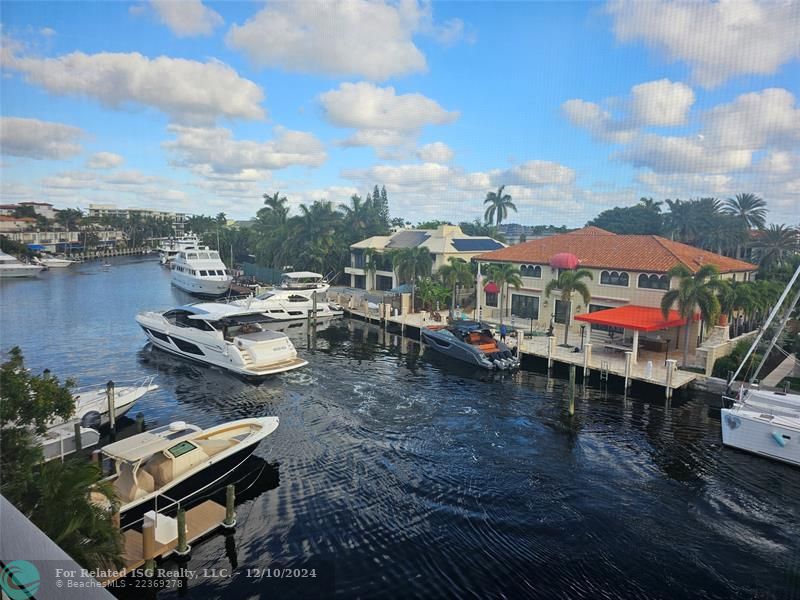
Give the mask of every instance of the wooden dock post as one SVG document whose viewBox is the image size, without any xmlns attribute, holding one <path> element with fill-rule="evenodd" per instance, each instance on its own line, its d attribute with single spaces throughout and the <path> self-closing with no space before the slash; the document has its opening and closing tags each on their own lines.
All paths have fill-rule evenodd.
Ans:
<svg viewBox="0 0 800 600">
<path fill-rule="evenodd" d="M 313 327 L 317 327 L 317 294 L 316 290 L 312 292 L 312 305 L 313 323 Z"/>
<path fill-rule="evenodd" d="M 226 509 L 225 518 L 222 524 L 224 528 L 231 529 L 235 527 L 236 523 L 234 508 L 235 500 L 235 487 L 232 483 L 226 486 Z"/>
<path fill-rule="evenodd" d="M 175 554 L 182 557 L 186 556 L 190 553 L 191 549 L 187 542 L 186 535 L 186 511 L 182 508 L 178 510 L 177 517 L 178 540 Z"/>
<path fill-rule="evenodd" d="M 141 411 L 136 414 L 136 429 L 137 433 L 142 433 L 145 429 L 145 424 L 144 415 Z"/>
<path fill-rule="evenodd" d="M 590 363 L 592 351 L 592 343 L 588 343 L 584 345 L 583 375 L 585 380 L 590 374 Z"/>
<path fill-rule="evenodd" d="M 516 355 L 518 359 L 521 359 L 522 349 L 523 344 L 524 340 L 524 330 L 520 329 L 517 332 L 517 338 Z"/>
<path fill-rule="evenodd" d="M 99 467 L 102 467 L 101 462 L 101 449 L 97 449 L 92 452 L 90 457 L 92 463 Z"/>
<path fill-rule="evenodd" d="M 575 400 L 576 371 L 576 365 L 571 364 L 569 368 L 569 412 L 570 416 L 574 416 Z"/>
<path fill-rule="evenodd" d="M 148 576 L 152 576 L 155 566 L 156 545 L 155 532 L 155 521 L 145 517 L 142 526 L 142 541 L 143 557 L 145 561 L 144 566 L 145 571 Z"/>
<path fill-rule="evenodd" d="M 74 425 L 75 447 L 75 453 L 78 454 L 82 452 L 81 426 L 80 422 L 75 422 Z"/>
<path fill-rule="evenodd" d="M 555 336 L 549 336 L 548 340 L 547 353 L 547 364 L 548 370 L 552 368 L 553 360 L 552 356 L 553 354 L 555 343 Z"/>
<path fill-rule="evenodd" d="M 631 373 L 633 358 L 633 351 L 625 351 L 625 368 L 624 373 L 625 379 L 624 386 L 626 390 L 629 389 L 631 382 Z"/>
<path fill-rule="evenodd" d="M 112 379 L 107 382 L 107 400 L 109 415 L 110 438 L 114 442 L 116 435 L 115 399 L 115 385 Z"/>
<path fill-rule="evenodd" d="M 665 396 L 667 399 L 671 399 L 673 390 L 672 387 L 673 375 L 676 368 L 677 362 L 674 358 L 666 360 L 666 365 Z"/>
</svg>

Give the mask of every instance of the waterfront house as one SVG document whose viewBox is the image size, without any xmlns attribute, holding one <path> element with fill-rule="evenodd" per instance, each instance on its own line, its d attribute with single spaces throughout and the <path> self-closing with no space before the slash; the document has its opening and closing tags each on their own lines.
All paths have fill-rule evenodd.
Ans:
<svg viewBox="0 0 800 600">
<path fill-rule="evenodd" d="M 391 251 L 407 248 L 423 247 L 429 250 L 433 258 L 432 272 L 436 272 L 441 266 L 445 265 L 450 257 L 457 257 L 469 262 L 475 257 L 488 251 L 504 248 L 504 244 L 485 236 L 469 236 L 463 233 L 459 226 L 442 225 L 435 229 L 402 229 L 385 236 L 373 236 L 350 246 L 350 265 L 344 269 L 350 277 L 350 286 L 357 289 L 387 291 L 397 287 L 401 284 L 392 267 Z M 375 261 L 375 271 L 368 268 L 367 254 L 372 254 Z"/>
<path fill-rule="evenodd" d="M 10 233 L 24 231 L 31 229 L 36 225 L 36 219 L 28 217 L 19 217 L 4 215 L 0 215 L 0 233 Z"/>
<path fill-rule="evenodd" d="M 591 293 L 591 302 L 586 307 L 578 294 L 573 297 L 571 329 L 578 338 L 633 350 L 635 359 L 639 348 L 664 351 L 678 347 L 681 326 L 686 324 L 674 311 L 666 319 L 661 315 L 660 304 L 664 293 L 678 282 L 670 280 L 667 271 L 681 263 L 694 273 L 705 264 L 714 264 L 724 279 L 747 281 L 753 278 L 757 269 L 755 265 L 653 235 L 619 235 L 591 226 L 568 233 L 538 239 L 479 255 L 476 259 L 481 265 L 483 280 L 479 283 L 478 298 L 479 312 L 483 318 L 499 319 L 501 308 L 507 321 L 512 317 L 532 330 L 558 329 L 567 319 L 568 304 L 559 300 L 557 292 L 546 298 L 543 292 L 550 280 L 557 279 L 562 266 L 556 256 L 570 255 L 576 259 L 578 267 L 589 270 L 594 279 L 586 282 Z M 485 278 L 490 264 L 511 263 L 520 268 L 522 283 L 521 289 L 510 288 L 505 295 L 504 307 L 498 306 L 499 292 L 497 285 Z M 690 334 L 690 349 L 694 350 L 702 339 L 700 322 L 694 322 Z"/>
</svg>

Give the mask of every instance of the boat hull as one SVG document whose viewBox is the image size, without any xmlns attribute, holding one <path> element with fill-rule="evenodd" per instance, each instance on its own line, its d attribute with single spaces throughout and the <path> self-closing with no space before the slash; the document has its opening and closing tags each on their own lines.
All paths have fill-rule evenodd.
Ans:
<svg viewBox="0 0 800 600">
<path fill-rule="evenodd" d="M 173 516 L 177 511 L 177 503 L 166 510 L 163 508 L 180 499 L 180 507 L 185 509 L 200 498 L 217 489 L 233 478 L 239 466 L 245 462 L 254 451 L 263 437 L 229 455 L 219 461 L 163 490 L 158 500 L 158 511 Z M 122 529 L 133 526 L 141 527 L 141 521 L 145 513 L 156 509 L 156 498 L 151 498 L 128 508 L 122 507 L 120 517 Z"/>
<path fill-rule="evenodd" d="M 32 267 L 30 268 L 4 269 L 0 269 L 0 279 L 7 278 L 12 278 L 35 277 L 42 271 L 42 267 Z"/>
<path fill-rule="evenodd" d="M 175 276 L 175 271 L 173 271 L 172 285 L 190 294 L 201 297 L 218 297 L 228 293 L 231 283 L 231 279 L 223 280 L 213 280 L 180 276 Z"/>
<path fill-rule="evenodd" d="M 800 420 L 777 417 L 759 412 L 738 409 L 737 407 L 721 409 L 722 444 L 800 467 Z"/>
<path fill-rule="evenodd" d="M 515 357 L 511 356 L 507 359 L 511 363 L 507 366 L 503 366 L 491 360 L 475 348 L 465 343 L 452 339 L 442 337 L 432 330 L 423 328 L 420 333 L 422 342 L 428 347 L 450 358 L 456 359 L 489 371 L 501 369 L 507 369 L 512 370 L 518 368 L 519 364 Z M 506 347 L 502 346 L 498 351 L 511 354 Z"/>
</svg>

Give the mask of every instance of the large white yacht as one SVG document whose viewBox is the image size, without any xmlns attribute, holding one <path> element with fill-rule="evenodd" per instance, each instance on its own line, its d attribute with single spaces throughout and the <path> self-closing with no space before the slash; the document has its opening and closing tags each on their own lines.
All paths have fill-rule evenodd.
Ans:
<svg viewBox="0 0 800 600">
<path fill-rule="evenodd" d="M 162 242 L 158 249 L 161 264 L 166 266 L 170 264 L 173 258 L 182 250 L 191 250 L 199 248 L 201 244 L 200 239 L 194 234 L 188 234 L 178 238 L 172 238 Z"/>
<path fill-rule="evenodd" d="M 307 318 L 314 310 L 314 294 L 317 294 L 316 309 L 316 318 L 324 318 L 342 315 L 342 308 L 324 300 L 324 294 L 330 287 L 321 274 L 303 271 L 282 274 L 282 279 L 279 286 L 260 294 L 243 299 L 235 300 L 231 304 L 253 310 L 258 310 L 268 317 L 270 321 L 287 321 Z"/>
<path fill-rule="evenodd" d="M 226 304 L 210 302 L 187 305 L 163 312 L 143 312 L 136 315 L 136 320 L 152 343 L 157 347 L 180 356 L 225 369 L 246 377 L 257 378 L 272 375 L 305 366 L 308 362 L 299 357 L 292 343 L 284 333 L 263 329 L 259 323 L 266 319 L 260 312 Z"/>
<path fill-rule="evenodd" d="M 207 247 L 197 249 L 181 250 L 171 262 L 171 275 L 173 285 L 189 293 L 196 295 L 213 297 L 225 294 L 230 288 L 232 278 L 226 266 L 221 260 L 218 252 Z"/>
<path fill-rule="evenodd" d="M 31 277 L 35 276 L 44 269 L 41 265 L 27 264 L 23 263 L 16 258 L 4 252 L 0 251 L 0 278 L 8 278 Z"/>
</svg>

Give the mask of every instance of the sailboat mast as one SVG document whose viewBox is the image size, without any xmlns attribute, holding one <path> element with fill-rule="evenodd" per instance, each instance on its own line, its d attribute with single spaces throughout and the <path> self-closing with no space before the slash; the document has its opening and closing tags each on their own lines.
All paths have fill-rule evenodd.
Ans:
<svg viewBox="0 0 800 600">
<path fill-rule="evenodd" d="M 788 305 L 775 334 L 772 338 L 757 368 L 754 372 L 750 382 L 752 384 L 765 363 L 776 343 L 778 338 L 785 327 L 795 307 L 800 299 L 800 288 L 790 304 Z"/>
<path fill-rule="evenodd" d="M 735 372 L 728 385 L 728 391 L 735 380 L 761 340 L 768 327 L 778 312 L 790 290 L 800 275 L 800 265 L 796 270 L 781 296 L 771 312 L 768 318 L 760 329 L 758 334 Z"/>
</svg>

